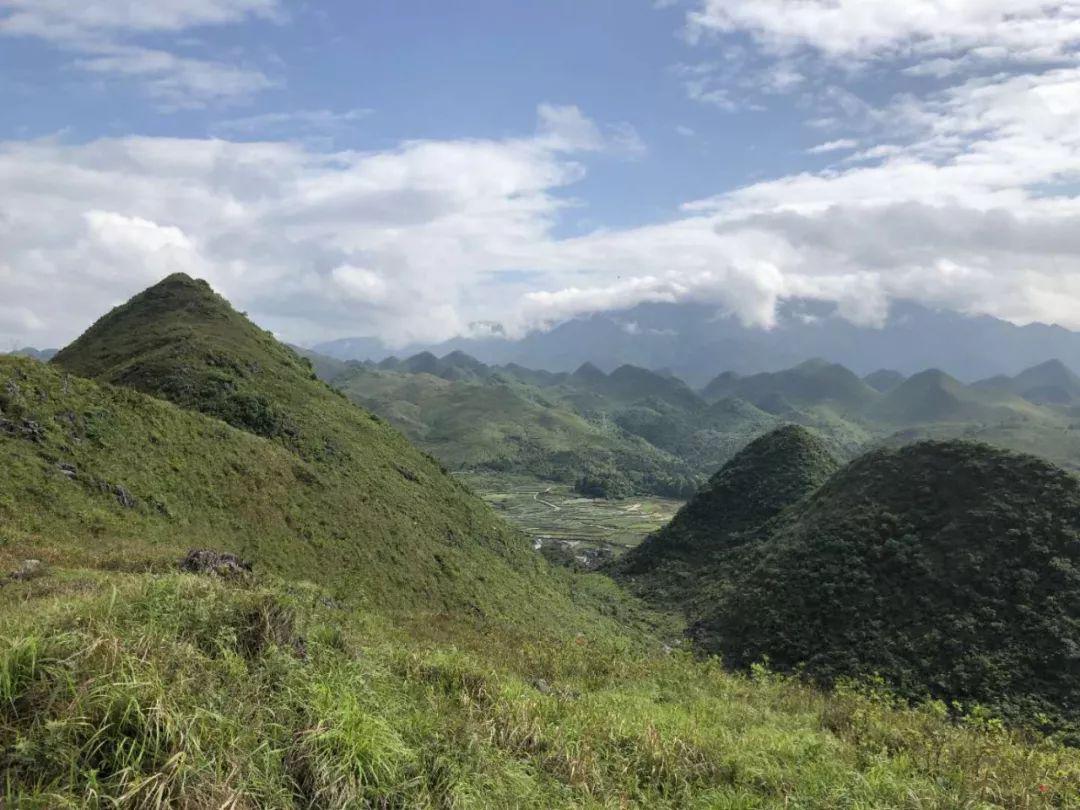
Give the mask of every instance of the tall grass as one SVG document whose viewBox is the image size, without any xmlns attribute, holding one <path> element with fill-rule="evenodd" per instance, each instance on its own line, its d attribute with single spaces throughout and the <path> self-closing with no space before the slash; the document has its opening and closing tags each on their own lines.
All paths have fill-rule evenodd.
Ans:
<svg viewBox="0 0 1080 810">
<path fill-rule="evenodd" d="M 540 638 L 492 623 L 437 621 L 348 612 L 326 602 L 314 588 L 294 585 L 230 584 L 183 575 L 98 575 L 77 589 L 29 599 L 8 590 L 0 607 L 9 620 L 0 647 L 0 771 L 6 804 L 15 807 L 594 808 L 1043 808 L 1080 806 L 1080 754 L 1044 739 L 1026 738 L 979 714 L 957 724 L 940 705 L 907 708 L 880 689 L 851 685 L 828 694 L 759 669 L 751 676 L 733 676 L 715 662 L 662 653 L 603 636 Z"/>
</svg>

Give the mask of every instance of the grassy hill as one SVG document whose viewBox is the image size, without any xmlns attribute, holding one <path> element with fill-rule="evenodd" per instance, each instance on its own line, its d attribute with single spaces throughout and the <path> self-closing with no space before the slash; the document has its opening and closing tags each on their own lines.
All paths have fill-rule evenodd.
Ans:
<svg viewBox="0 0 1080 810">
<path fill-rule="evenodd" d="M 1043 460 L 971 442 L 926 442 L 872 451 L 841 469 L 822 441 L 801 427 L 789 426 L 754 441 L 729 462 L 665 527 L 611 566 L 614 575 L 652 603 L 682 609 L 699 648 L 743 669 L 765 660 L 783 672 L 800 672 L 831 686 L 844 679 L 878 677 L 904 697 L 985 706 L 1015 722 L 1080 737 L 1080 694 L 1077 690 L 1080 656 L 1080 479 Z"/>
<path fill-rule="evenodd" d="M 219 545 L 248 556 L 262 568 L 321 581 L 338 596 L 393 608 L 472 606 L 479 614 L 527 615 L 518 595 L 523 591 L 550 592 L 555 612 L 570 605 L 549 589 L 557 586 L 521 537 L 491 514 L 489 508 L 395 430 L 315 379 L 308 364 L 230 307 L 203 282 L 173 275 L 105 316 L 47 366 L 6 365 L 9 387 L 20 393 L 1 406 L 6 414 L 14 407 L 43 430 L 41 440 L 5 443 L 10 463 L 21 472 L 6 525 L 20 526 L 18 552 L 28 556 L 45 539 L 84 560 L 86 530 L 95 532 L 94 554 L 159 566 L 189 546 Z M 126 510 L 108 488 L 123 487 L 137 505 Z M 38 519 L 24 512 L 27 501 L 38 504 Z M 58 464 L 74 466 L 74 478 L 59 471 Z M 99 384 L 76 379 L 73 374 L 96 378 Z"/>
<path fill-rule="evenodd" d="M 878 675 L 904 695 L 986 705 L 1018 722 L 1076 731 L 1080 724 L 1080 657 L 1080 480 L 1044 461 L 979 444 L 954 441 L 875 451 L 845 467 L 804 502 L 786 511 L 760 538 L 751 563 L 714 591 L 713 612 L 695 628 L 700 642 L 735 665 L 747 666 L 766 657 L 778 669 L 802 671 L 829 684 L 842 677 Z"/>
</svg>

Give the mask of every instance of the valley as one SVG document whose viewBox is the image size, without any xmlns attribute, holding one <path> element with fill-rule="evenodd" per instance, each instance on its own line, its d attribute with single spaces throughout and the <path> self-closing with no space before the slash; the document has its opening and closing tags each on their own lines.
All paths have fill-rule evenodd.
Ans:
<svg viewBox="0 0 1080 810">
<path fill-rule="evenodd" d="M 565 484 L 555 484 L 522 476 L 472 473 L 462 475 L 463 480 L 511 524 L 521 529 L 551 561 L 569 564 L 578 564 L 588 568 L 618 557 L 639 544 L 645 537 L 668 523 L 683 503 L 653 496 L 633 496 L 620 500 L 585 498 Z"/>
</svg>

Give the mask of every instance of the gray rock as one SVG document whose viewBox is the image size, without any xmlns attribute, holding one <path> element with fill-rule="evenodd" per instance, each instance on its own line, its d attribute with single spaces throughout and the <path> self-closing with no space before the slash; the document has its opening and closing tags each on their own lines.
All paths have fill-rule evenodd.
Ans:
<svg viewBox="0 0 1080 810">
<path fill-rule="evenodd" d="M 189 573 L 204 574 L 228 578 L 241 578 L 250 575 L 252 571 L 252 564 L 243 560 L 236 555 L 226 552 L 218 552 L 206 549 L 191 549 L 180 564 L 180 569 Z"/>
<path fill-rule="evenodd" d="M 43 428 L 35 421 L 26 419 L 18 420 L 0 418 L 0 434 L 5 434 L 17 438 L 19 438 L 39 443 L 46 437 Z"/>
<path fill-rule="evenodd" d="M 28 559 L 23 561 L 18 568 L 10 574 L 10 578 L 17 581 L 25 581 L 44 574 L 44 565 L 40 560 L 34 559 Z"/>
</svg>

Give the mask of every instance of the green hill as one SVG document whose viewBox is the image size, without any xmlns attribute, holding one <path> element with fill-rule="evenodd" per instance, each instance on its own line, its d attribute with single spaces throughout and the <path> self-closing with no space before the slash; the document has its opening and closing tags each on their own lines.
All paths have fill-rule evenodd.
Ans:
<svg viewBox="0 0 1080 810">
<path fill-rule="evenodd" d="M 234 311 L 203 284 L 175 275 L 106 316 L 51 365 L 0 357 L 0 805 L 22 808 L 492 808 L 885 807 L 1068 807 L 1080 802 L 1078 753 L 981 721 L 953 725 L 933 706 L 908 709 L 884 693 L 826 692 L 762 671 L 746 677 L 662 644 L 670 625 L 647 613 L 602 576 L 551 569 L 481 503 L 394 430 L 313 379 L 310 366 Z M 254 570 L 180 569 L 177 562 L 192 548 L 237 552 Z"/>
<path fill-rule="evenodd" d="M 904 382 L 906 376 L 896 370 L 880 369 L 864 377 L 863 381 L 872 388 L 880 393 L 885 394 L 891 391 Z"/>
<path fill-rule="evenodd" d="M 669 525 L 626 554 L 613 569 L 618 576 L 630 582 L 635 590 L 659 604 L 688 606 L 697 601 L 699 584 L 723 576 L 715 568 L 725 566 L 723 554 L 753 538 L 753 533 L 780 512 L 814 491 L 840 466 L 820 437 L 801 427 L 792 425 L 777 429 L 753 441 L 732 458 L 679 512 Z"/>
<path fill-rule="evenodd" d="M 1000 376 L 977 382 L 972 386 L 982 390 L 1014 393 L 1030 402 L 1041 405 L 1070 405 L 1080 401 L 1080 378 L 1059 360 L 1051 360 L 1036 366 L 1025 370 L 1014 377 Z"/>
<path fill-rule="evenodd" d="M 640 492 L 670 495 L 690 494 L 698 483 L 691 466 L 637 436 L 620 429 L 614 421 L 590 420 L 552 398 L 552 394 L 495 372 L 474 380 L 450 380 L 428 374 L 403 373 L 357 368 L 340 377 L 335 384 L 352 400 L 382 415 L 453 470 L 508 472 L 573 484 L 591 476 L 602 489 L 595 494 L 619 495 Z"/>
<path fill-rule="evenodd" d="M 260 567 L 329 584 L 340 597 L 370 600 L 388 608 L 472 606 L 482 614 L 525 615 L 518 596 L 523 590 L 549 592 L 556 612 L 570 606 L 549 589 L 557 587 L 520 536 L 496 518 L 484 504 L 392 428 L 315 379 L 308 364 L 234 310 L 202 281 L 173 275 L 102 318 L 46 367 L 6 367 L 19 396 L 2 407 L 17 407 L 45 432 L 41 441 L 4 443 L 11 463 L 21 470 L 5 525 L 22 526 L 20 548 L 66 537 L 67 550 L 82 558 L 91 551 L 82 540 L 86 530 L 95 533 L 94 554 L 158 564 L 191 546 L 217 545 L 248 556 Z M 123 487 L 139 506 L 125 511 L 108 488 Z M 126 387 L 116 388 L 73 379 L 67 372 Z M 73 479 L 57 471 L 59 463 L 79 470 Z M 26 503 L 38 503 L 39 521 L 25 513 Z M 173 400 L 182 410 L 130 390 Z M 45 507 L 55 499 L 64 509 Z"/>
<path fill-rule="evenodd" d="M 940 370 L 928 370 L 912 376 L 891 391 L 867 413 L 869 417 L 881 422 L 899 425 L 914 425 L 933 422 L 979 422 L 1000 420 L 1023 415 L 1035 415 L 1039 412 L 1030 404 L 1012 393 L 985 390 L 967 386 Z"/>
<path fill-rule="evenodd" d="M 781 413 L 775 402 L 784 402 L 789 407 L 828 405 L 842 412 L 858 412 L 872 405 L 879 397 L 879 393 L 843 366 L 813 359 L 788 370 L 742 377 L 728 373 L 713 380 L 705 389 L 708 399 L 713 400 L 723 397 L 738 397 L 774 413 Z"/>
<path fill-rule="evenodd" d="M 27 346 L 11 351 L 9 354 L 13 356 L 25 357 L 41 361 L 47 361 L 57 354 L 57 349 L 46 349 L 42 350 L 32 347 Z"/>
<path fill-rule="evenodd" d="M 829 684 L 842 677 L 878 675 L 904 695 L 983 704 L 1019 722 L 1075 730 L 1080 724 L 1080 480 L 1047 462 L 978 444 L 954 441 L 924 443 L 873 452 L 846 467 L 761 534 L 744 568 L 730 571 L 728 583 L 715 587 L 711 613 L 694 628 L 700 644 L 735 666 L 746 666 L 766 658 L 779 670 L 798 670 Z"/>
</svg>

